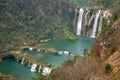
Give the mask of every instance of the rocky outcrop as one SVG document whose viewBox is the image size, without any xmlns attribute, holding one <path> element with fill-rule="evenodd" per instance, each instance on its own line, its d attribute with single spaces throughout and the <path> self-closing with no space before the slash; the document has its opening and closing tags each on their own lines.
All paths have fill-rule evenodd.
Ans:
<svg viewBox="0 0 120 80">
<path fill-rule="evenodd" d="M 120 73 L 120 51 L 116 51 L 115 53 L 111 55 L 108 59 L 109 64 L 111 64 L 113 73 Z"/>
<path fill-rule="evenodd" d="M 103 62 L 103 64 L 108 63 L 111 65 L 112 69 L 112 73 L 115 74 L 119 74 L 120 72 L 120 18 L 118 18 L 113 24 L 113 25 L 105 30 L 103 34 L 101 34 L 101 36 L 97 39 L 95 44 L 92 48 L 91 50 L 93 50 L 90 52 L 94 53 L 100 57 Z"/>
</svg>

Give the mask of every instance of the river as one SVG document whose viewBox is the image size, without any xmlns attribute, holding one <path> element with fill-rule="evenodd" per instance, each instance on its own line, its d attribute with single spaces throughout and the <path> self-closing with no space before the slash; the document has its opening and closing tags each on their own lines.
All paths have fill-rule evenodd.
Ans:
<svg viewBox="0 0 120 80">
<path fill-rule="evenodd" d="M 86 36 L 78 36 L 79 40 L 78 41 L 64 40 L 51 40 L 46 43 L 45 43 L 44 47 L 49 48 L 56 48 L 58 50 L 66 50 L 71 52 L 76 53 L 80 55 L 83 55 L 84 49 L 88 48 L 93 44 L 95 40 L 93 38 Z M 16 61 L 16 60 L 9 58 L 11 59 L 7 58 L 9 59 L 6 59 L 1 62 L 0 63 L 0 72 L 7 74 L 11 74 L 17 77 L 18 79 L 19 80 L 30 80 L 30 78 L 38 76 L 37 75 L 37 73 L 34 73 L 30 72 L 30 68 L 24 65 L 21 65 L 21 63 Z M 33 55 L 33 59 L 34 58 L 38 61 L 39 61 L 45 64 L 49 64 L 55 67 L 59 67 L 60 66 L 66 61 L 70 59 L 74 59 L 74 57 L 69 55 L 61 54 L 63 55 L 51 54 L 47 52 L 39 52 L 36 50 L 28 50 L 26 51 Z"/>
</svg>

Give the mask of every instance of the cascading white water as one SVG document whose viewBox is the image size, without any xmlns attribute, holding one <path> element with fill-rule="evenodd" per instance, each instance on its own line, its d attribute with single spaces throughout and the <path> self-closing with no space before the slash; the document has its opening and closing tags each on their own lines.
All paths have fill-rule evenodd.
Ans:
<svg viewBox="0 0 120 80">
<path fill-rule="evenodd" d="M 81 35 L 82 22 L 82 17 L 84 12 L 83 8 L 80 8 L 79 13 L 78 21 L 77 26 L 77 31 L 76 35 Z"/>
<path fill-rule="evenodd" d="M 91 37 L 95 38 L 96 37 L 96 33 L 98 24 L 98 21 L 101 10 L 99 10 L 97 14 L 96 12 L 96 17 L 94 21 L 93 30 Z"/>
<path fill-rule="evenodd" d="M 33 48 L 29 48 L 29 50 L 33 50 Z"/>
<path fill-rule="evenodd" d="M 43 73 L 41 74 L 45 75 L 45 76 L 50 74 L 51 73 L 51 69 L 47 67 L 46 66 L 43 70 Z"/>
<path fill-rule="evenodd" d="M 37 64 L 34 63 L 31 67 L 31 72 L 36 72 L 36 70 Z"/>
<path fill-rule="evenodd" d="M 103 15 L 103 16 L 100 17 L 99 25 L 98 32 L 101 33 L 102 24 L 103 18 L 103 17 L 107 16 L 108 12 L 107 10 L 106 10 Z"/>
<path fill-rule="evenodd" d="M 23 56 L 21 64 L 24 64 L 25 58 Z"/>
</svg>

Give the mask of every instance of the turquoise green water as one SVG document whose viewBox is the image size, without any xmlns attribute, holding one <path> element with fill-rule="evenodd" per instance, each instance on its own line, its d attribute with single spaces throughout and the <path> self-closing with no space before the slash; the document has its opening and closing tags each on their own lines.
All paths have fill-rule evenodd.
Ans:
<svg viewBox="0 0 120 80">
<path fill-rule="evenodd" d="M 45 45 L 45 47 L 49 48 L 53 47 L 51 48 L 56 48 L 58 50 L 68 50 L 68 51 L 76 53 L 80 55 L 83 55 L 84 49 L 88 48 L 93 44 L 94 40 L 93 38 L 86 36 L 78 36 L 79 40 L 78 41 L 64 40 L 52 40 L 48 41 Z M 27 50 L 28 53 L 29 51 L 30 55 L 31 53 L 33 57 L 37 60 L 43 63 L 53 65 L 55 67 L 57 67 L 63 64 L 65 60 L 66 61 L 72 59 L 74 59 L 74 57 L 69 55 L 62 54 L 62 55 L 53 54 L 45 52 L 39 52 L 36 50 L 30 50 L 32 51 Z"/>
<path fill-rule="evenodd" d="M 45 45 L 45 47 L 50 47 L 51 49 L 51 47 L 55 48 L 59 50 L 68 50 L 68 51 L 77 53 L 81 55 L 83 55 L 84 49 L 88 48 L 89 47 L 93 44 L 94 41 L 95 40 L 89 37 L 83 36 L 78 36 L 80 40 L 75 42 L 74 41 L 66 40 L 54 40 L 48 41 Z M 21 63 L 16 61 L 17 60 L 11 59 L 5 59 L 4 61 L 0 63 L 0 72 L 7 74 L 11 74 L 17 77 L 18 79 L 19 80 L 30 80 L 30 78 L 38 76 L 37 75 L 37 73 L 32 73 L 30 70 L 30 68 L 24 65 L 21 65 Z M 28 49 L 27 52 L 30 52 L 28 53 L 32 54 L 33 58 L 34 58 L 42 63 L 46 64 L 50 64 L 54 66 L 55 67 L 61 66 L 64 62 L 70 59 L 75 59 L 72 56 L 63 54 L 62 55 L 58 55 L 52 54 L 45 52 L 39 52 L 35 50 L 29 51 Z"/>
<path fill-rule="evenodd" d="M 29 51 L 28 49 L 27 52 L 30 52 L 28 53 L 32 54 L 33 58 L 40 62 L 44 64 L 48 64 L 49 66 L 49 64 L 53 66 L 53 67 L 57 67 L 62 65 L 65 61 L 69 60 L 74 59 L 74 57 L 69 55 L 61 54 L 63 55 L 53 54 L 45 52 L 39 52 L 35 50 Z"/>
<path fill-rule="evenodd" d="M 16 61 L 16 60 L 12 58 L 7 58 L 9 59 L 6 59 L 1 62 L 0 63 L 0 72 L 4 73 L 5 74 L 11 74 L 15 76 L 18 80 L 29 80 L 33 77 L 37 77 L 37 74 L 36 73 L 32 73 L 30 70 L 30 68 L 24 65 L 21 65 L 21 63 Z"/>
<path fill-rule="evenodd" d="M 93 38 L 86 36 L 78 36 L 79 40 L 78 41 L 64 40 L 54 40 L 48 41 L 45 45 L 45 47 L 51 47 L 55 48 L 59 50 L 68 50 L 68 51 L 77 53 L 81 55 L 83 55 L 84 49 L 87 49 L 88 48 L 93 44 L 94 40 Z"/>
</svg>

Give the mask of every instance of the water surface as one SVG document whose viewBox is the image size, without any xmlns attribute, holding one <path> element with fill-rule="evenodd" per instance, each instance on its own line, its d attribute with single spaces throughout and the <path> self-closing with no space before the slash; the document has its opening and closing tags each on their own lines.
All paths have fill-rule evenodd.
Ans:
<svg viewBox="0 0 120 80">
<path fill-rule="evenodd" d="M 51 47 L 55 48 L 59 50 L 68 50 L 68 51 L 77 53 L 81 55 L 83 55 L 84 49 L 86 49 L 90 47 L 93 43 L 95 40 L 95 39 L 88 36 L 80 35 L 82 36 L 78 36 L 79 41 L 78 39 L 78 41 L 64 40 L 52 40 L 48 41 L 45 45 L 45 47 L 46 47 L 50 48 L 48 47 L 52 48 Z"/>
<path fill-rule="evenodd" d="M 32 73 L 30 70 L 30 68 L 24 65 L 23 65 L 19 62 L 12 58 L 8 58 L 6 59 L 1 62 L 0 63 L 0 72 L 4 73 L 5 74 L 11 74 L 15 76 L 18 80 L 29 80 L 33 77 L 37 77 L 37 73 Z"/>
</svg>

